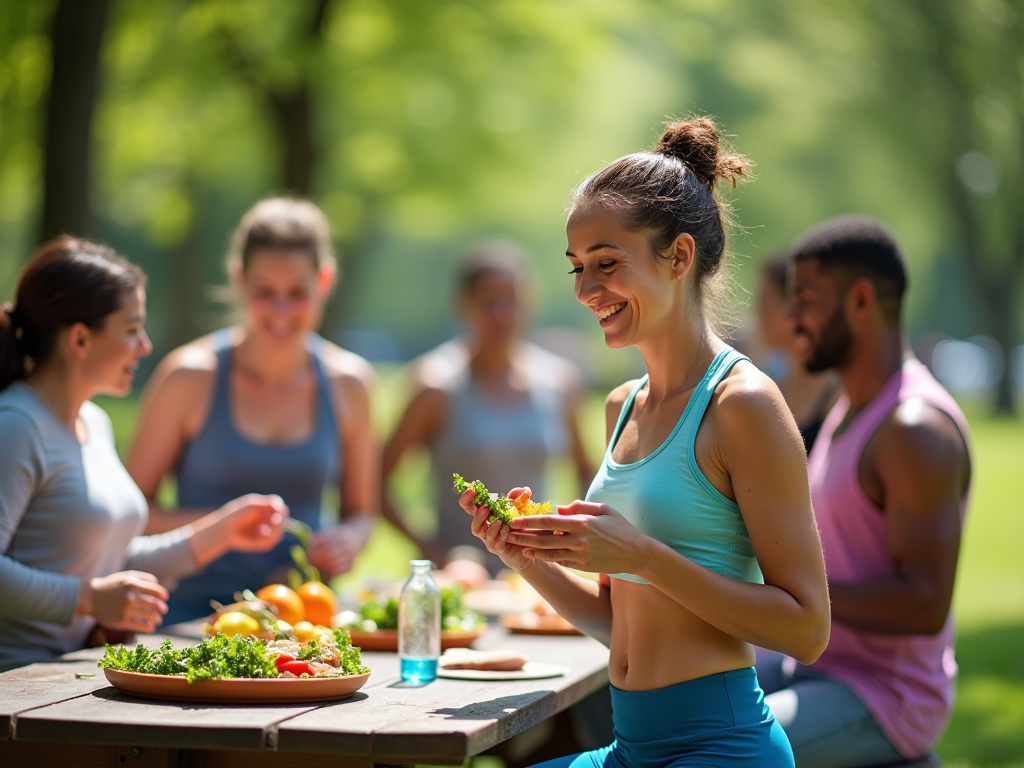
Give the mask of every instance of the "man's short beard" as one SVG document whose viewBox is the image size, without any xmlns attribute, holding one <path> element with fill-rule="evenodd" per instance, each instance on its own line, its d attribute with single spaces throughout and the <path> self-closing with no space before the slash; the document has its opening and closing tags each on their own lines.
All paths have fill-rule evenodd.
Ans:
<svg viewBox="0 0 1024 768">
<path fill-rule="evenodd" d="M 805 370 L 812 373 L 822 372 L 827 370 L 841 367 L 846 361 L 853 342 L 853 337 L 844 315 L 842 307 L 839 307 L 829 320 L 822 332 L 820 341 L 812 347 L 810 357 L 804 361 Z"/>
</svg>

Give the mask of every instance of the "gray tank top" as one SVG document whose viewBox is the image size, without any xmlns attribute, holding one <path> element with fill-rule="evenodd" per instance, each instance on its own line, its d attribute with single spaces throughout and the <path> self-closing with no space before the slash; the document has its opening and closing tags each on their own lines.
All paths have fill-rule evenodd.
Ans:
<svg viewBox="0 0 1024 768">
<path fill-rule="evenodd" d="M 214 396 L 208 420 L 200 431 L 184 448 L 177 469 L 178 498 L 180 507 L 216 507 L 247 493 L 278 494 L 288 506 L 291 516 L 305 522 L 315 530 L 319 528 L 322 497 L 325 487 L 336 482 L 341 458 L 334 409 L 329 392 L 329 383 L 320 358 L 323 338 L 311 333 L 307 345 L 317 384 L 317 418 L 314 433 L 308 441 L 297 445 L 257 444 L 237 433 L 231 418 L 229 382 L 230 378 L 231 350 L 228 331 L 216 334 L 217 371 Z M 223 603 L 232 602 L 234 592 L 247 588 L 255 590 L 264 585 L 271 573 L 281 573 L 292 564 L 289 549 L 298 539 L 287 534 L 276 547 L 265 553 L 233 552 L 209 564 L 202 572 L 183 580 L 172 594 L 164 624 L 169 624 L 209 615 L 211 598 Z"/>
<path fill-rule="evenodd" d="M 458 505 L 452 489 L 452 473 L 457 472 L 468 479 L 480 479 L 494 492 L 505 493 L 516 486 L 530 486 L 537 500 L 546 500 L 546 470 L 550 459 L 565 454 L 569 447 L 569 437 L 565 422 L 565 392 L 558 386 L 537 376 L 531 380 L 525 398 L 514 402 L 494 399 L 474 383 L 467 369 L 446 391 L 446 420 L 440 433 L 430 447 L 438 525 L 435 540 L 445 548 L 466 545 L 484 549 L 470 529 L 470 519 Z M 502 565 L 494 557 L 496 569 Z"/>
</svg>

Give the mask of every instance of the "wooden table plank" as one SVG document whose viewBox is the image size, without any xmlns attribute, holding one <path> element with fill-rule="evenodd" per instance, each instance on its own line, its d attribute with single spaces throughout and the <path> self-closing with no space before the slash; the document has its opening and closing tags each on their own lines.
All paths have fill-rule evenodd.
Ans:
<svg viewBox="0 0 1024 768">
<path fill-rule="evenodd" d="M 14 739 L 0 746 L 0 755 L 10 758 L 35 743 L 71 756 L 78 745 L 102 761 L 103 747 L 141 749 L 152 765 L 175 761 L 173 750 L 196 766 L 229 766 L 235 756 L 249 756 L 251 766 L 287 765 L 289 760 L 318 765 L 326 753 L 336 762 L 354 767 L 383 763 L 429 762 L 454 765 L 524 730 L 576 702 L 607 682 L 607 649 L 589 638 L 517 636 L 496 629 L 477 642 L 482 648 L 505 647 L 523 651 L 531 660 L 564 663 L 572 670 L 567 676 L 543 680 L 488 682 L 439 679 L 430 685 L 410 688 L 399 683 L 397 654 L 364 653 L 364 662 L 374 670 L 368 684 L 352 698 L 335 703 L 256 705 L 190 704 L 152 701 L 128 696 L 107 685 L 95 663 L 103 650 L 87 648 L 52 663 L 32 665 L 0 676 L 0 714 L 0 739 Z M 92 680 L 74 680 L 74 672 L 98 672 Z M 157 646 L 164 636 L 141 637 L 146 646 Z M 195 641 L 179 638 L 175 644 Z"/>
<path fill-rule="evenodd" d="M 586 637 L 525 637 L 496 632 L 488 635 L 482 645 L 510 647 L 524 652 L 531 660 L 564 662 L 572 670 L 564 677 L 536 680 L 494 682 L 439 679 L 430 685 L 414 688 L 397 683 L 375 689 L 372 696 L 347 708 L 344 703 L 324 706 L 281 723 L 278 727 L 277 747 L 282 752 L 292 751 L 368 755 L 376 762 L 430 762 L 440 764 L 461 764 L 465 759 L 523 731 L 571 705 L 607 683 L 607 649 Z"/>
</svg>

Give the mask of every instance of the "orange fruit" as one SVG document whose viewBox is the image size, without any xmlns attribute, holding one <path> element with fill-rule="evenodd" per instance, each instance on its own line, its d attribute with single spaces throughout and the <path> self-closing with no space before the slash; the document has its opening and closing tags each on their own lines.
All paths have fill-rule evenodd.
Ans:
<svg viewBox="0 0 1024 768">
<path fill-rule="evenodd" d="M 337 611 L 337 603 L 335 595 L 329 587 L 320 582 L 306 582 L 298 590 L 298 595 L 305 607 L 305 619 L 313 624 L 328 627 L 332 626 L 332 620 Z"/>
<path fill-rule="evenodd" d="M 257 599 L 269 606 L 275 608 L 279 619 L 292 625 L 304 620 L 306 617 L 303 599 L 297 593 L 287 586 L 282 584 L 271 584 L 260 589 L 256 594 Z"/>
</svg>

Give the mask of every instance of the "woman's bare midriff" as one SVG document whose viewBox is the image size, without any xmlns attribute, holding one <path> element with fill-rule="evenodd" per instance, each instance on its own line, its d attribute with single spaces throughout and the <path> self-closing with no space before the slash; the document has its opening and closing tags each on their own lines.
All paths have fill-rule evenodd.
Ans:
<svg viewBox="0 0 1024 768">
<path fill-rule="evenodd" d="M 754 652 L 752 646 L 720 631 L 696 616 L 652 586 L 611 578 L 611 601 L 613 614 L 609 674 L 611 684 L 620 690 L 634 691 L 651 690 L 713 674 L 754 665 Z"/>
</svg>

